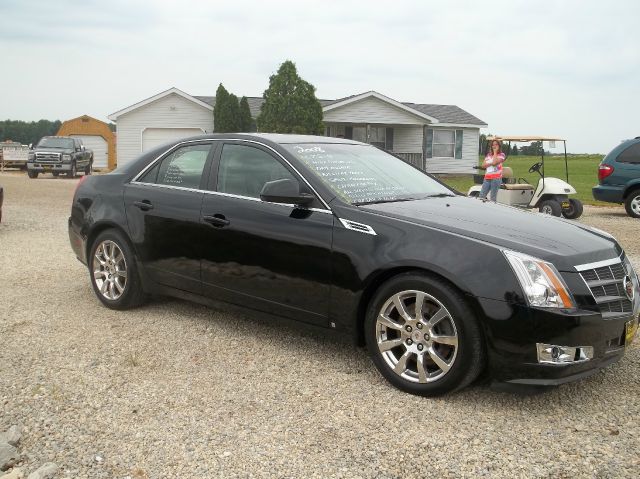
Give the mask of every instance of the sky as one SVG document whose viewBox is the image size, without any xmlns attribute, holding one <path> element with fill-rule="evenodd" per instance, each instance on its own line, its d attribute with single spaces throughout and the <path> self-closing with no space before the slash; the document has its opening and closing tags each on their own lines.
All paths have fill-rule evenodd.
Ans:
<svg viewBox="0 0 640 479">
<path fill-rule="evenodd" d="M 85 114 L 107 121 L 108 115 L 174 86 L 192 95 L 214 95 L 219 82 L 238 96 L 261 96 L 279 65 L 287 59 L 294 61 L 301 76 L 315 86 L 317 98 L 333 99 L 373 90 L 399 101 L 457 105 L 489 124 L 482 132 L 506 135 L 540 135 L 565 137 L 570 153 L 606 153 L 622 140 L 640 135 L 640 2 L 636 0 L 569 0 L 563 1 L 475 0 L 315 1 L 78 0 L 0 0 L 0 120 L 70 119 Z"/>
</svg>

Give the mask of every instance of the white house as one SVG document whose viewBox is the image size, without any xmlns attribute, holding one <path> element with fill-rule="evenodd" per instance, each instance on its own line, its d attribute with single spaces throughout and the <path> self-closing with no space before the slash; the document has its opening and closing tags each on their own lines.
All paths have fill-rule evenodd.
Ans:
<svg viewBox="0 0 640 479">
<path fill-rule="evenodd" d="M 339 136 L 369 143 L 385 149 L 432 173 L 470 173 L 478 158 L 479 129 L 488 125 L 457 106 L 407 103 L 399 102 L 376 92 L 371 91 L 336 100 L 320 100 L 327 136 Z M 216 97 L 202 96 L 192 96 L 176 88 L 172 88 L 110 115 L 109 119 L 116 122 L 118 165 L 124 165 L 142 152 L 168 141 L 214 131 L 213 107 Z M 252 117 L 257 117 L 264 99 L 258 97 L 248 97 Z"/>
</svg>

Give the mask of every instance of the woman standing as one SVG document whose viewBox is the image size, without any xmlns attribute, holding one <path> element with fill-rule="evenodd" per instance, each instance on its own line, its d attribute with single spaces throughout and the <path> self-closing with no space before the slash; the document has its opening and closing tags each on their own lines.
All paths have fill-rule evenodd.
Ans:
<svg viewBox="0 0 640 479">
<path fill-rule="evenodd" d="M 485 199 L 490 192 L 490 200 L 496 203 L 498 191 L 502 182 L 502 172 L 503 168 L 502 164 L 505 160 L 505 155 L 502 151 L 500 142 L 494 139 L 491 143 L 491 150 L 486 156 L 481 168 L 486 170 L 479 197 Z"/>
</svg>

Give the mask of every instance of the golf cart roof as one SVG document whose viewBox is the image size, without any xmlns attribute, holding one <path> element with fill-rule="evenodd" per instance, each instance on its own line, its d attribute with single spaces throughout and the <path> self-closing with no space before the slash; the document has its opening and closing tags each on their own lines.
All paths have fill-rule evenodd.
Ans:
<svg viewBox="0 0 640 479">
<path fill-rule="evenodd" d="M 487 137 L 487 141 L 491 141 L 496 140 L 501 141 L 522 142 L 545 141 L 565 141 L 565 139 L 553 137 L 533 136 L 504 136 L 495 135 Z"/>
</svg>

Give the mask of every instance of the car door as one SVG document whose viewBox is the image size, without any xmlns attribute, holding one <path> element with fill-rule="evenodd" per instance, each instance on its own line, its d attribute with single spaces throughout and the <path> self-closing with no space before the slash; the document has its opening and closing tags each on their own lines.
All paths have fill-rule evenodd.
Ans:
<svg viewBox="0 0 640 479">
<path fill-rule="evenodd" d="M 207 296 L 275 314 L 315 324 L 327 325 L 331 270 L 331 248 L 334 217 L 317 198 L 310 208 L 301 208 L 291 205 L 261 201 L 260 192 L 267 181 L 285 178 L 301 180 L 291 168 L 268 148 L 255 144 L 229 141 L 220 146 L 210 186 L 212 190 L 204 196 L 201 221 L 209 226 L 204 233 L 202 261 L 203 293 Z"/>
<path fill-rule="evenodd" d="M 124 191 L 124 200 L 130 234 L 137 254 L 147 275 L 159 284 L 201 294 L 200 267 L 200 257 L 201 249 L 199 241 L 201 230 L 200 216 L 205 185 L 208 179 L 203 173 L 210 171 L 208 166 L 212 159 L 212 142 L 200 142 L 184 144 L 175 148 L 158 160 L 134 181 L 126 185 Z"/>
</svg>

